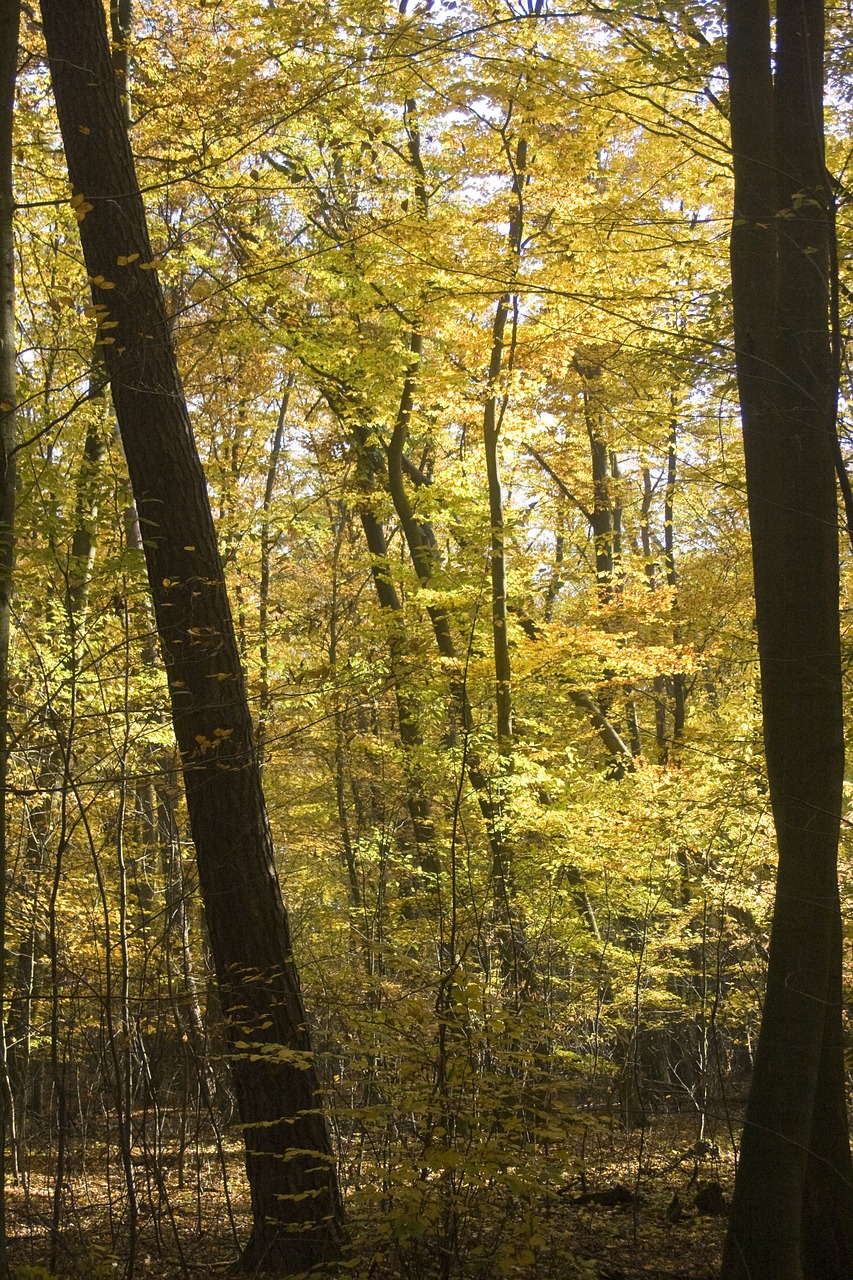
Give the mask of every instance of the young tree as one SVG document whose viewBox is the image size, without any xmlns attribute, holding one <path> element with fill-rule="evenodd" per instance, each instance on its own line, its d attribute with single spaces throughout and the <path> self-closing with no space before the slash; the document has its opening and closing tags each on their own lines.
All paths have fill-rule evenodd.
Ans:
<svg viewBox="0 0 853 1280">
<path fill-rule="evenodd" d="M 766 756 L 779 858 L 766 994 L 723 1267 L 724 1279 L 839 1280 L 853 1274 L 853 1179 L 846 1110 L 842 1046 L 841 935 L 837 859 L 844 765 L 834 436 L 839 374 L 830 332 L 831 193 L 824 162 L 823 103 L 824 10 L 821 0 L 777 0 L 774 52 L 771 48 L 771 18 L 768 0 L 729 0 L 727 11 L 735 201 L 731 253 L 737 371 L 742 413 L 753 558 Z"/>
<path fill-rule="evenodd" d="M 11 0 L 0 10 L 0 463 L 2 470 L 0 477 L 0 1276 L 5 1280 L 8 1270 L 5 1247 L 5 1149 L 7 1120 L 5 1005 L 6 847 L 6 823 L 9 741 L 8 707 L 12 577 L 14 560 L 16 394 L 15 260 L 13 230 L 14 196 L 12 178 L 13 116 L 17 65 L 20 7 L 18 0 Z"/>
<path fill-rule="evenodd" d="M 183 764 L 187 802 L 245 1138 L 254 1226 L 242 1260 L 246 1269 L 269 1268 L 290 1275 L 340 1255 L 341 1209 L 329 1138 L 318 1097 L 318 1077 L 275 868 L 272 841 L 259 777 L 252 725 L 204 477 L 196 450 L 149 238 L 100 0 L 84 0 L 70 7 L 62 0 L 43 0 L 42 13 L 54 92 L 104 358 L 138 509 L 159 635 L 169 683 L 173 721 Z"/>
</svg>

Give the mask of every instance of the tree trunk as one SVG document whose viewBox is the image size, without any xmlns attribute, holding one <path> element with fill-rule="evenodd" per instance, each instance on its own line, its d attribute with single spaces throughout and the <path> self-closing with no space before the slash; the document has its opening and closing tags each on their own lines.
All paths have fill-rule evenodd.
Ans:
<svg viewBox="0 0 853 1280">
<path fill-rule="evenodd" d="M 657 586 L 654 555 L 653 557 L 650 528 L 650 515 L 654 489 L 649 468 L 643 467 L 643 496 L 640 519 L 641 542 L 645 565 L 645 574 L 649 589 L 654 592 Z M 666 765 L 668 757 L 668 747 L 666 725 L 667 716 L 666 683 L 663 675 L 656 675 L 653 680 L 653 692 L 655 715 L 655 733 L 658 763 Z"/>
<path fill-rule="evenodd" d="M 341 1209 L 329 1137 L 318 1099 L 319 1082 L 274 863 L 273 848 L 258 772 L 253 730 L 203 472 L 195 447 L 146 226 L 100 0 L 42 0 L 42 14 L 53 83 L 86 266 L 99 316 L 100 338 L 140 520 L 160 642 L 169 683 L 172 715 L 184 772 L 186 795 L 244 1134 L 254 1223 L 242 1265 L 292 1274 L 340 1256 Z"/>
<path fill-rule="evenodd" d="M 417 862 L 421 870 L 434 879 L 439 874 L 431 800 L 422 768 L 423 739 L 419 723 L 419 709 L 415 699 L 405 690 L 405 667 L 409 659 L 407 638 L 402 615 L 402 603 L 391 577 L 385 531 L 369 505 L 366 493 L 360 512 L 360 520 L 371 559 L 372 577 L 380 605 L 389 614 L 388 642 L 391 676 L 396 701 L 399 736 L 403 748 L 406 785 L 406 802 L 415 842 Z M 368 483 L 372 491 L 372 478 Z"/>
<path fill-rule="evenodd" d="M 823 148 L 822 100 L 824 15 L 821 0 L 777 0 L 775 51 L 772 56 L 768 0 L 729 0 L 727 16 L 735 202 L 731 249 L 736 356 L 745 445 L 767 764 L 779 857 L 766 995 L 723 1266 L 724 1279 L 837 1280 L 853 1275 L 853 1185 L 841 1051 L 841 936 L 837 868 L 843 762 L 837 522 L 834 465 L 837 386 L 829 332 L 829 207 Z"/>
<path fill-rule="evenodd" d="M 274 543 L 270 530 L 272 504 L 276 486 L 291 392 L 295 384 L 295 373 L 289 373 L 286 379 L 281 401 L 269 459 L 261 516 L 259 605 L 260 685 L 256 739 L 259 767 L 262 778 L 265 762 L 269 716 L 272 708 L 272 698 L 270 682 L 269 633 L 269 607 L 271 559 Z"/>
<path fill-rule="evenodd" d="M 667 470 L 664 497 L 664 566 L 666 581 L 672 593 L 671 607 L 674 611 L 677 606 L 677 591 L 679 580 L 675 562 L 674 537 L 674 503 L 676 487 L 678 430 L 675 399 L 673 394 L 673 416 L 671 420 L 667 454 Z M 677 750 L 683 743 L 686 707 L 686 683 L 684 671 L 674 673 L 672 677 L 673 713 L 672 747 Z M 676 644 L 681 639 L 677 626 L 673 631 Z"/>
<path fill-rule="evenodd" d="M 67 570 L 65 599 L 72 655 L 85 630 L 90 588 L 97 550 L 98 534 L 98 518 L 102 465 L 109 443 L 110 428 L 105 414 L 97 411 L 103 404 L 103 373 L 96 350 L 85 408 L 90 416 L 78 475 L 74 530 Z"/>
<path fill-rule="evenodd" d="M 583 350 L 575 356 L 573 363 L 582 380 L 584 416 L 590 447 L 593 489 L 593 503 L 589 516 L 593 537 L 596 572 L 596 587 L 599 604 L 605 606 L 612 602 L 616 588 L 617 554 L 617 531 L 614 516 L 614 501 L 608 437 L 602 422 L 601 398 L 602 358 L 600 352 Z"/>
<path fill-rule="evenodd" d="M 0 646 L 0 1058 L 0 1246 L 0 1280 L 8 1274 L 5 1238 L 5 1150 L 7 1122 L 5 1006 L 6 848 L 7 839 L 6 820 L 9 749 L 9 666 L 12 581 L 14 562 L 16 399 L 15 256 L 13 232 L 14 200 L 12 177 L 14 103 L 17 67 L 20 5 L 17 0 L 7 0 L 0 15 L 0 469 Z"/>
<path fill-rule="evenodd" d="M 511 836 L 506 829 L 502 794 L 493 787 L 471 739 L 476 727 L 467 688 L 465 664 L 459 658 L 448 612 L 443 605 L 429 604 L 427 609 L 439 653 L 449 668 L 449 685 L 453 734 L 460 731 L 466 738 L 464 756 L 466 773 L 482 815 L 491 854 L 496 895 L 496 908 L 500 917 L 500 942 L 501 962 L 515 992 L 519 994 L 533 990 L 535 975 L 524 923 L 507 891 L 512 882 L 508 870 L 512 864 Z M 420 336 L 412 334 L 413 362 L 407 377 L 396 423 L 386 451 L 388 488 L 415 571 L 423 588 L 432 582 L 436 567 L 435 539 L 431 527 L 419 521 L 406 489 L 404 479 L 404 450 L 414 395 L 416 370 L 421 351 Z"/>
</svg>

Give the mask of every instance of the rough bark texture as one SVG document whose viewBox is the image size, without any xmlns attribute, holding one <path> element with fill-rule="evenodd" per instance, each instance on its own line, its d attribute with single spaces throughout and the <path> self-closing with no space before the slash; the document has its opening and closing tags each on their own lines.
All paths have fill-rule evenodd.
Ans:
<svg viewBox="0 0 853 1280">
<path fill-rule="evenodd" d="M 829 334 L 829 214 L 823 152 L 822 98 L 823 7 L 819 0 L 777 0 L 775 53 L 771 61 L 770 16 L 767 0 L 728 0 L 728 44 L 735 193 L 731 254 L 738 380 L 742 411 L 755 584 L 766 754 L 779 857 L 766 997 L 723 1267 L 724 1280 L 800 1280 L 804 1277 L 837 1280 L 853 1275 L 853 1180 L 846 1115 L 841 1047 L 841 933 L 836 869 L 843 771 L 842 702 L 839 642 L 837 517 L 834 470 L 836 381 Z"/>
<path fill-rule="evenodd" d="M 318 1079 L 273 858 L 273 849 L 259 777 L 251 723 L 204 477 L 195 447 L 150 244 L 113 67 L 101 0 L 43 0 L 42 12 L 52 78 L 93 301 L 101 309 L 101 343 L 139 515 L 161 646 L 169 684 L 173 720 L 183 765 L 187 802 L 222 1004 L 225 1013 L 251 1189 L 254 1226 L 242 1263 L 290 1275 L 339 1256 L 340 1205 L 329 1139 L 318 1096 Z"/>
</svg>

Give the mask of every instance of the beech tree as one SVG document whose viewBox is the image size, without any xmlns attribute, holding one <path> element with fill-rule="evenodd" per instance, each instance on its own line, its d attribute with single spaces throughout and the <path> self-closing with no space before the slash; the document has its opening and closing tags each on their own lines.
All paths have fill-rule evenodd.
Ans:
<svg viewBox="0 0 853 1280">
<path fill-rule="evenodd" d="M 45 12 L 74 187 L 69 194 L 37 15 L 25 5 L 14 139 L 18 472 L 9 694 L 7 1062 L 10 1262 L 94 1274 L 75 1222 L 126 1276 L 227 1264 L 252 1226 L 239 1140 L 247 1137 L 256 1216 L 285 1219 L 258 1227 L 242 1262 L 283 1270 L 333 1254 L 339 1237 L 325 1134 L 302 1124 L 319 1100 L 289 948 L 295 951 L 351 1225 L 353 1274 L 443 1277 L 563 1274 L 590 1234 L 570 1236 L 543 1187 L 608 1195 L 604 1179 L 640 1180 L 636 1250 L 695 1250 L 663 1205 L 677 1187 L 689 1223 L 700 1178 L 728 1187 L 729 1128 L 753 1064 L 775 876 L 775 841 L 763 760 L 743 458 L 729 343 L 731 165 L 722 6 L 467 4 L 147 0 L 134 26 L 128 0 L 96 0 L 112 27 L 112 60 L 93 59 L 93 5 L 50 2 Z M 833 60 L 826 147 L 839 173 L 852 127 L 842 47 Z M 631 1273 L 642 1264 L 599 1215 L 610 1261 Z M 775 528 L 789 576 L 801 530 L 790 514 Z M 739 1192 L 734 1249 L 765 1209 Z M 289 930 L 276 903 L 272 852 L 286 881 Z M 765 367 L 796 364 L 772 337 Z M 128 459 L 117 436 L 105 368 L 111 377 Z M 232 1015 L 226 1046 L 216 969 Z M 274 985 L 249 981 L 285 958 Z M 45 1194 L 49 1236 L 32 1226 Z M 128 119 L 137 177 L 117 117 Z M 840 261 L 850 260 L 842 199 Z M 252 755 L 263 765 L 264 815 Z"/>
<path fill-rule="evenodd" d="M 832 187 L 825 167 L 823 121 L 823 0 L 776 0 L 774 50 L 767 0 L 730 0 L 727 9 L 732 141 L 735 181 L 731 252 L 737 372 L 742 416 L 753 559 L 766 759 L 778 847 L 778 871 L 766 991 L 723 1268 L 725 1280 L 767 1277 L 776 1280 L 840 1280 L 853 1274 L 853 1174 L 848 1133 L 842 1031 L 842 941 L 837 868 L 844 760 L 839 612 L 836 419 L 839 367 L 830 321 L 833 288 Z"/>
<path fill-rule="evenodd" d="M 341 1243 L 341 1212 L 333 1157 L 318 1093 L 318 1077 L 278 881 L 240 661 L 204 477 L 196 450 L 149 238 L 100 0 L 43 0 L 42 14 L 53 86 L 84 255 L 113 402 L 133 486 L 184 777 L 188 809 L 244 1135 L 254 1226 L 241 1260 L 247 1269 L 272 1268 L 289 1275 L 338 1257 Z"/>
</svg>

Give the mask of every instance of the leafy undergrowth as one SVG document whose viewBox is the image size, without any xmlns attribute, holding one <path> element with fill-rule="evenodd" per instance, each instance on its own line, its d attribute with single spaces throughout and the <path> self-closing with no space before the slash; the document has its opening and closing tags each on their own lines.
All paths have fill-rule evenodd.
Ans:
<svg viewBox="0 0 853 1280">
<path fill-rule="evenodd" d="M 683 1123 L 672 1120 L 641 1133 L 597 1135 L 595 1157 L 568 1158 L 563 1176 L 541 1185 L 513 1170 L 476 1182 L 455 1170 L 423 1171 L 413 1181 L 401 1168 L 399 1185 L 363 1177 L 360 1188 L 348 1197 L 352 1253 L 344 1273 L 356 1280 L 627 1280 L 711 1280 L 718 1270 L 726 1219 L 715 1199 L 730 1192 L 732 1165 L 728 1154 L 713 1143 L 698 1144 Z M 245 1236 L 248 1218 L 247 1194 L 237 1147 L 227 1150 L 228 1195 L 226 1199 L 216 1152 L 205 1151 L 181 1172 L 166 1152 L 158 1172 L 141 1157 L 136 1167 L 139 1214 L 133 1276 L 164 1280 L 225 1275 L 236 1258 L 236 1238 Z M 51 1228 L 55 1192 L 48 1161 L 34 1162 L 28 1189 L 9 1188 L 7 1207 L 11 1262 L 16 1280 L 46 1280 L 54 1274 L 73 1280 L 110 1280 L 127 1275 L 130 1251 L 126 1197 L 118 1165 L 89 1156 L 86 1168 L 76 1167 L 64 1190 L 63 1227 L 54 1241 Z"/>
</svg>

